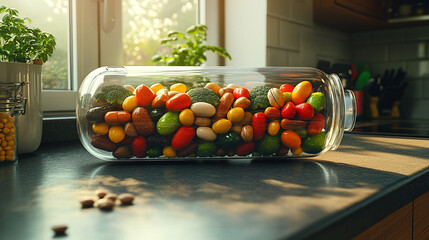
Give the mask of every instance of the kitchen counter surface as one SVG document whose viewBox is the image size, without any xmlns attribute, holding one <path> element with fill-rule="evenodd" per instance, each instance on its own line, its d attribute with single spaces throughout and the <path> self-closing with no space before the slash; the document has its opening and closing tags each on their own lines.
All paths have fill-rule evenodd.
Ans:
<svg viewBox="0 0 429 240">
<path fill-rule="evenodd" d="M 44 145 L 35 153 L 20 156 L 18 165 L 0 166 L 0 239 L 48 239 L 54 236 L 50 226 L 65 223 L 69 228 L 63 239 L 232 239 L 347 239 L 361 232 L 429 190 L 429 139 L 347 134 L 337 151 L 331 151 L 315 158 L 283 160 L 212 162 L 168 162 L 129 164 L 117 164 L 101 161 L 91 155 L 76 141 Z M 116 206 L 112 212 L 103 212 L 95 208 L 81 209 L 79 201 L 81 197 L 94 194 L 94 190 L 104 188 L 114 193 L 130 192 L 137 195 L 133 206 Z"/>
</svg>

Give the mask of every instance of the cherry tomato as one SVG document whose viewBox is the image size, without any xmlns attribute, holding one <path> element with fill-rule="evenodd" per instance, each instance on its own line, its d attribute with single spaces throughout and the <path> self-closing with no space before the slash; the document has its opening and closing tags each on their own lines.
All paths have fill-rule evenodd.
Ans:
<svg viewBox="0 0 429 240">
<path fill-rule="evenodd" d="M 255 147 L 255 143 L 252 141 L 249 142 L 241 143 L 237 146 L 236 153 L 239 156 L 245 156 L 250 154 L 254 151 Z"/>
<path fill-rule="evenodd" d="M 300 147 L 301 143 L 301 139 L 296 132 L 289 130 L 282 132 L 281 137 L 281 142 L 287 147 L 291 149 L 295 149 Z"/>
<path fill-rule="evenodd" d="M 244 97 L 249 98 L 250 96 L 250 94 L 248 90 L 244 88 L 240 87 L 239 88 L 235 88 L 233 92 L 233 95 L 235 99 L 237 99 L 241 97 Z"/>
<path fill-rule="evenodd" d="M 266 118 L 264 113 L 260 112 L 253 114 L 252 120 L 253 134 L 253 138 L 256 142 L 257 141 L 261 140 L 264 136 L 267 128 Z"/>
<path fill-rule="evenodd" d="M 320 133 L 323 129 L 325 124 L 325 120 L 323 115 L 321 113 L 317 113 L 310 122 L 308 126 L 307 125 L 307 130 L 308 134 L 312 135 L 316 135 Z"/>
<path fill-rule="evenodd" d="M 309 120 L 313 118 L 314 114 L 314 110 L 311 104 L 307 103 L 302 103 L 297 105 L 296 106 L 296 113 L 297 117 L 303 120 Z"/>
<path fill-rule="evenodd" d="M 312 86 L 310 82 L 308 81 L 302 81 L 293 89 L 291 97 L 292 101 L 296 104 L 304 103 L 311 94 L 312 90 Z"/>
<path fill-rule="evenodd" d="M 174 135 L 172 139 L 172 146 L 175 150 L 179 150 L 184 148 L 190 144 L 194 138 L 195 134 L 195 131 L 193 127 L 189 126 L 181 126 Z"/>
<path fill-rule="evenodd" d="M 280 90 L 283 92 L 292 92 L 294 88 L 295 87 L 289 84 L 284 84 L 280 86 Z"/>
<path fill-rule="evenodd" d="M 139 136 L 135 138 L 134 139 L 132 143 L 132 149 L 134 156 L 141 158 L 146 157 L 147 145 L 145 138 L 143 136 Z"/>
<path fill-rule="evenodd" d="M 286 118 L 290 119 L 295 117 L 296 113 L 296 109 L 295 105 L 291 102 L 287 102 L 282 109 L 281 114 L 282 118 Z"/>
<path fill-rule="evenodd" d="M 166 106 L 169 111 L 181 111 L 184 109 L 188 108 L 191 104 L 191 100 L 188 94 L 184 93 L 179 93 L 174 96 L 166 102 Z"/>
<path fill-rule="evenodd" d="M 137 103 L 142 106 L 144 107 L 149 106 L 152 102 L 156 95 L 155 94 L 150 88 L 143 84 L 141 84 L 136 88 L 135 93 L 137 99 Z"/>
</svg>

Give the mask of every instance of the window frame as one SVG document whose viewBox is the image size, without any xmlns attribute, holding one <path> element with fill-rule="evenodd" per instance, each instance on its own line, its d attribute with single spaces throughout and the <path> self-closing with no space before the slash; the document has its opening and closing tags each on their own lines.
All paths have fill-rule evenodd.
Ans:
<svg viewBox="0 0 429 240">
<path fill-rule="evenodd" d="M 118 48 L 122 46 L 121 40 L 122 36 L 118 35 L 119 30 L 121 30 L 121 19 L 120 12 L 117 7 L 115 11 L 119 15 L 115 20 L 115 25 L 108 35 L 99 30 L 103 15 L 104 3 L 109 1 L 117 3 L 122 0 L 69 0 L 69 64 L 69 90 L 42 90 L 42 109 L 44 113 L 67 112 L 74 112 L 76 108 L 76 103 L 77 93 L 82 82 L 89 73 L 99 67 L 105 65 L 102 60 L 104 57 L 119 59 L 119 55 L 122 51 L 118 51 L 110 44 L 103 44 L 102 38 L 108 37 L 110 42 L 113 39 Z M 208 26 L 208 44 L 215 45 L 219 45 L 219 2 L 225 0 L 198 0 L 197 21 L 198 24 L 204 24 Z M 219 61 L 217 56 L 209 54 L 206 65 L 218 65 Z M 120 59 L 115 65 L 121 65 Z"/>
</svg>

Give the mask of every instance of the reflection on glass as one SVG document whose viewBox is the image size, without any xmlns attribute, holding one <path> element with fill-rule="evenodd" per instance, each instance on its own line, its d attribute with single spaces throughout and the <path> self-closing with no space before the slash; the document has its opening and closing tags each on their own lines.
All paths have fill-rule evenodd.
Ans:
<svg viewBox="0 0 429 240">
<path fill-rule="evenodd" d="M 151 57 L 157 54 L 162 55 L 166 53 L 167 49 L 163 49 L 160 45 L 160 40 L 167 35 L 168 31 L 179 31 L 183 32 L 190 26 L 196 24 L 197 0 L 183 0 L 179 1 L 175 0 L 122 0 L 123 17 L 122 24 L 123 33 L 124 65 L 152 65 Z"/>
<path fill-rule="evenodd" d="M 51 33 L 55 36 L 57 45 L 53 55 L 51 59 L 44 63 L 42 73 L 43 89 L 68 89 L 68 37 L 69 0 L 46 0 L 38 1 L 16 0 L 2 0 L 1 5 L 16 9 L 20 12 L 19 17 L 28 17 L 33 21 L 29 26 L 39 28 L 43 31 Z"/>
</svg>

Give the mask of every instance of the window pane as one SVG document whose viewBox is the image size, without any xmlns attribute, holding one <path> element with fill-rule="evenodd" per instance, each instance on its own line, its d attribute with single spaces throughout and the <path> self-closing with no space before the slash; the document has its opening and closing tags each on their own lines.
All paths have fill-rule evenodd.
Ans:
<svg viewBox="0 0 429 240">
<path fill-rule="evenodd" d="M 196 24 L 197 14 L 197 0 L 122 0 L 123 18 L 122 28 L 123 30 L 123 41 L 124 65 L 152 65 L 151 57 L 157 54 L 164 54 L 168 51 L 160 45 L 160 39 L 167 36 L 168 31 L 177 31 L 184 32 L 190 26 Z"/>
<path fill-rule="evenodd" d="M 56 47 L 52 59 L 48 60 L 43 66 L 42 71 L 43 89 L 69 89 L 68 75 L 69 61 L 68 35 L 69 1 L 67 0 L 39 0 L 35 1 L 21 0 L 2 0 L 1 5 L 5 5 L 6 7 L 18 9 L 20 18 L 26 17 L 30 18 L 32 21 L 31 27 L 39 27 L 43 32 L 48 32 L 54 35 L 56 39 Z"/>
</svg>

